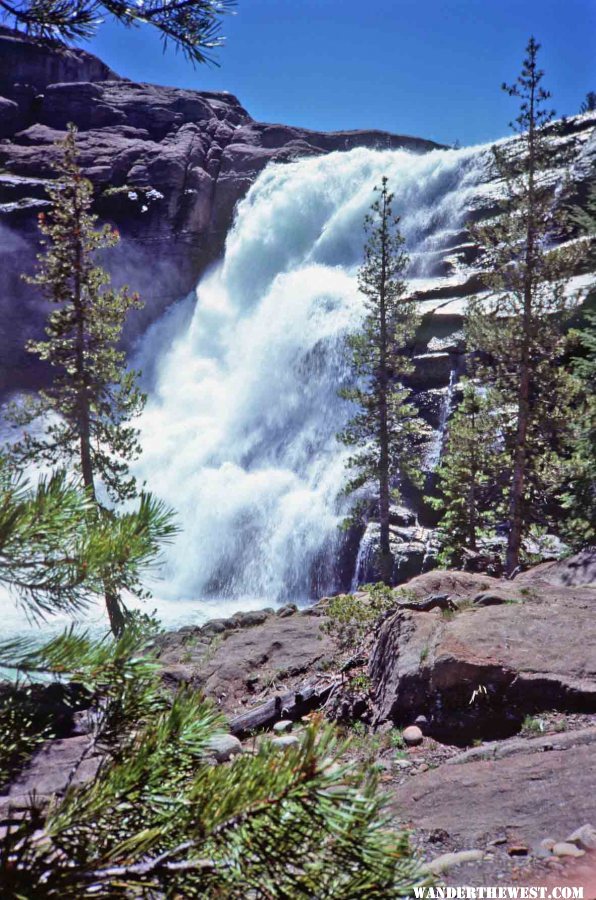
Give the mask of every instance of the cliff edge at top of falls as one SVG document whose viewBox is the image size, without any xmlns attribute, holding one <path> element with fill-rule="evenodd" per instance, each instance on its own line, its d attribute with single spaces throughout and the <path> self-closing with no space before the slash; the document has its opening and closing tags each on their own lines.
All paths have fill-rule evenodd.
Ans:
<svg viewBox="0 0 596 900">
<path fill-rule="evenodd" d="M 2 319 L 11 321 L 10 333 L 0 334 L 3 361 L 12 383 L 26 385 L 35 374 L 21 352 L 24 341 L 40 323 L 38 303 L 19 276 L 33 267 L 37 240 L 36 215 L 47 206 L 45 182 L 54 175 L 55 144 L 71 121 L 78 127 L 82 168 L 96 188 L 98 215 L 118 225 L 123 241 L 111 261 L 114 273 L 122 274 L 141 292 L 146 304 L 144 326 L 170 304 L 193 288 L 203 268 L 221 252 L 235 206 L 267 164 L 357 147 L 405 148 L 422 153 L 440 146 L 431 141 L 370 130 L 322 133 L 292 126 L 256 123 L 233 95 L 134 83 L 117 75 L 92 54 L 51 45 L 40 46 L 21 34 L 0 28 L 0 227 L 2 235 L 0 258 L 3 274 Z M 148 252 L 154 265 L 147 267 Z"/>
</svg>

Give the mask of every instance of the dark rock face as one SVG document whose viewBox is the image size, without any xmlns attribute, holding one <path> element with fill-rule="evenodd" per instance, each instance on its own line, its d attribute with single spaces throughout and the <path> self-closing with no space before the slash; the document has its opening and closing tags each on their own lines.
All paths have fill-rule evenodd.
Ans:
<svg viewBox="0 0 596 900">
<path fill-rule="evenodd" d="M 117 282 L 128 282 L 143 295 L 146 307 L 133 326 L 140 332 L 170 304 L 193 288 L 203 268 L 220 253 L 237 204 L 267 163 L 359 147 L 408 148 L 421 153 L 437 147 L 434 142 L 373 131 L 322 133 L 287 126 L 256 123 L 232 94 L 192 91 L 124 81 L 90 53 L 40 45 L 5 29 L 0 29 L 0 154 L 0 267 L 3 273 L 1 306 L 3 331 L 0 335 L 3 366 L 10 376 L 3 388 L 34 385 L 42 375 L 23 354 L 23 342 L 40 328 L 42 308 L 31 288 L 24 286 L 19 275 L 33 268 L 38 237 L 35 215 L 48 205 L 43 184 L 54 176 L 55 145 L 71 121 L 79 128 L 81 166 L 96 188 L 96 208 L 101 218 L 115 223 L 123 239 L 108 261 Z"/>
</svg>

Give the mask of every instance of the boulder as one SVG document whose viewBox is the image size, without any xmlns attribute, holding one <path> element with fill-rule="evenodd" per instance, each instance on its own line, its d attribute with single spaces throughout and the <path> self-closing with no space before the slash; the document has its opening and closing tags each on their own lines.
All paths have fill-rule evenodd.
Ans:
<svg viewBox="0 0 596 900">
<path fill-rule="evenodd" d="M 402 609 L 382 625 L 369 667 L 374 692 L 377 723 L 389 719 L 404 726 L 423 713 L 429 720 L 428 734 L 462 744 L 477 738 L 490 739 L 515 734 L 526 714 L 546 709 L 596 711 L 596 657 L 592 649 L 596 644 L 596 590 L 585 588 L 544 588 L 537 594 L 523 595 L 523 602 L 462 610 L 448 619 L 439 615 Z M 505 595 L 514 599 L 515 584 L 504 583 Z M 458 573 L 449 573 L 452 581 L 458 581 Z"/>
<path fill-rule="evenodd" d="M 416 725 L 412 725 L 404 728 L 402 735 L 404 742 L 409 746 L 419 746 L 423 741 L 423 734 L 420 728 Z"/>
<path fill-rule="evenodd" d="M 202 687 L 207 695 L 217 700 L 222 709 L 232 714 L 242 710 L 241 701 L 245 697 L 247 681 L 258 676 L 258 683 L 269 697 L 277 691 L 289 690 L 304 680 L 304 675 L 315 673 L 335 652 L 333 641 L 321 628 L 322 617 L 294 615 L 290 617 L 269 616 L 263 623 L 249 628 L 226 630 L 220 643 L 194 668 L 193 683 Z"/>
<path fill-rule="evenodd" d="M 539 582 L 544 582 L 551 585 L 572 586 L 583 586 L 596 585 L 596 547 L 585 548 L 585 549 L 574 555 L 558 561 L 544 563 L 518 575 L 514 581 L 519 586 Z"/>
<path fill-rule="evenodd" d="M 290 747 L 298 746 L 300 742 L 299 738 L 294 735 L 287 734 L 272 739 L 270 743 L 275 749 L 283 751 Z"/>
</svg>

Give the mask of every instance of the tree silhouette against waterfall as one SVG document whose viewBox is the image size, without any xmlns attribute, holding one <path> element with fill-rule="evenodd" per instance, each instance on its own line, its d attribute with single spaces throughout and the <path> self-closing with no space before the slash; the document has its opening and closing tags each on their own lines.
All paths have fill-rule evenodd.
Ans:
<svg viewBox="0 0 596 900">
<path fill-rule="evenodd" d="M 128 465 L 140 452 L 137 430 L 129 422 L 142 411 L 146 399 L 137 386 L 137 373 L 126 369 L 125 353 L 118 347 L 127 313 L 142 306 L 139 297 L 124 288 L 116 292 L 110 285 L 109 274 L 95 263 L 96 254 L 115 245 L 120 237 L 109 224 L 96 229 L 96 216 L 91 213 L 93 185 L 83 177 L 77 161 L 76 130 L 71 126 L 62 146 L 57 180 L 47 189 L 53 206 L 48 214 L 40 214 L 39 228 L 44 236 L 37 274 L 26 280 L 42 289 L 43 296 L 54 306 L 46 322 L 46 340 L 31 341 L 26 348 L 56 370 L 51 385 L 12 407 L 10 414 L 13 424 L 24 432 L 11 449 L 12 460 L 19 468 L 32 463 L 67 466 L 77 474 L 96 509 L 108 512 L 100 503 L 97 491 L 100 486 L 109 499 L 116 503 L 137 498 L 137 487 Z M 106 569 L 105 598 L 113 632 L 119 634 L 125 625 L 125 611 L 114 573 Z M 42 425 L 34 430 L 29 428 L 34 422 Z M 148 498 L 141 497 L 141 508 Z"/>
<path fill-rule="evenodd" d="M 374 495 L 380 531 L 378 566 L 380 577 L 387 585 L 392 581 L 393 559 L 390 546 L 390 502 L 397 497 L 400 477 L 408 476 L 417 481 L 418 474 L 416 437 L 420 429 L 416 408 L 409 402 L 410 392 L 402 383 L 413 368 L 407 349 L 412 342 L 420 320 L 416 302 L 410 297 L 404 276 L 409 260 L 404 248 L 404 239 L 399 229 L 399 218 L 392 213 L 393 194 L 388 189 L 388 179 L 384 177 L 380 186 L 374 189 L 379 193 L 365 219 L 365 231 L 368 237 L 364 251 L 364 262 L 358 273 L 358 288 L 365 298 L 365 315 L 359 330 L 348 336 L 347 342 L 351 355 L 351 367 L 355 384 L 340 391 L 340 396 L 354 404 L 357 410 L 339 437 L 342 442 L 355 450 L 346 463 L 354 473 L 345 488 L 347 494 L 365 488 Z"/>
</svg>

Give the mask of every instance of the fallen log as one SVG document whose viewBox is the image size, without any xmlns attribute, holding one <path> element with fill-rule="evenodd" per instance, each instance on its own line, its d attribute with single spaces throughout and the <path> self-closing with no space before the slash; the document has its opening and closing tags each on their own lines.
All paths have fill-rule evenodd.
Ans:
<svg viewBox="0 0 596 900">
<path fill-rule="evenodd" d="M 436 608 L 449 611 L 457 611 L 458 607 L 456 603 L 445 593 L 440 595 L 432 595 L 419 602 L 399 602 L 398 609 L 405 609 L 422 612 L 426 612 Z"/>
<path fill-rule="evenodd" d="M 297 720 L 323 705 L 329 696 L 333 687 L 334 682 L 324 684 L 308 683 L 295 690 L 282 695 L 278 695 L 253 709 L 239 715 L 230 720 L 229 725 L 230 732 L 237 737 L 243 738 L 258 730 L 270 728 L 281 719 Z"/>
</svg>

